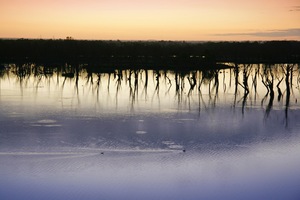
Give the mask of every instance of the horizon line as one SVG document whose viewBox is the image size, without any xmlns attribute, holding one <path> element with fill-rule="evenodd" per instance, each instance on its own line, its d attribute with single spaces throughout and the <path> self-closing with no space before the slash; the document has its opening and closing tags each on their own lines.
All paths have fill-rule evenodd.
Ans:
<svg viewBox="0 0 300 200">
<path fill-rule="evenodd" d="M 167 40 L 161 39 L 163 40 L 155 39 L 123 39 L 125 40 L 119 39 L 85 39 L 79 38 L 79 39 L 68 36 L 65 38 L 32 38 L 20 37 L 16 38 L 4 37 L 0 37 L 0 40 L 55 40 L 53 41 L 57 40 L 82 41 L 111 41 L 130 42 L 187 42 L 196 43 L 215 42 L 268 42 L 281 41 L 296 42 L 300 42 L 300 40 L 294 40 L 286 39 L 278 40 L 280 39 L 274 40 L 275 39 L 269 40 L 250 40 L 252 39 L 246 40 Z"/>
</svg>

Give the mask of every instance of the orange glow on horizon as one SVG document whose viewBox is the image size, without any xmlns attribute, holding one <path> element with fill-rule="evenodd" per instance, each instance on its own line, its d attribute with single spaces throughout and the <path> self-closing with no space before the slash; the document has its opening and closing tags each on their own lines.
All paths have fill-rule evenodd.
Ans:
<svg viewBox="0 0 300 200">
<path fill-rule="evenodd" d="M 181 0 L 173 1 L 168 0 L 161 2 L 158 0 L 130 0 L 126 1 L 116 0 L 106 1 L 102 0 L 98 1 L 94 0 L 81 1 L 63 0 L 47 0 L 41 1 L 33 0 L 29 0 L 25 2 L 21 0 L 1 0 L 0 15 L 1 30 L 0 34 L 0 38 L 64 38 L 69 35 L 77 39 L 110 39 L 133 40 L 147 40 L 151 39 L 156 40 L 300 40 L 300 4 L 298 0 L 278 0 L 274 2 L 267 0 L 239 1 L 241 0 L 219 0 L 205 1 L 189 0 L 185 1 Z"/>
</svg>

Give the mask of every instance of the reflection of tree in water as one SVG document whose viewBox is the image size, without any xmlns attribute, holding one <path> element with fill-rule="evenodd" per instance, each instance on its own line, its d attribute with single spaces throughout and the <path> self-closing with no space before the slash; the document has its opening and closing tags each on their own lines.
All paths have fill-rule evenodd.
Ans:
<svg viewBox="0 0 300 200">
<path fill-rule="evenodd" d="M 21 92 L 21 96 L 23 96 L 23 94 L 24 88 L 29 87 L 28 84 L 31 76 L 33 75 L 35 78 L 35 92 L 37 93 L 39 86 L 40 85 L 43 73 L 43 67 L 33 64 L 29 63 L 27 64 L 17 64 L 11 69 L 12 73 L 16 75 L 20 88 Z"/>
<path fill-rule="evenodd" d="M 276 67 L 273 67 L 273 71 L 275 72 L 274 74 L 276 78 L 277 82 L 276 86 L 278 95 L 277 97 L 277 101 L 280 102 L 282 99 L 283 94 L 281 89 L 280 86 L 281 83 L 284 79 L 285 74 L 283 74 L 282 70 L 282 66 L 278 67 L 280 66 Z"/>
<path fill-rule="evenodd" d="M 4 66 L 6 65 L 0 65 L 0 100 L 1 98 L 1 89 L 2 91 L 1 82 L 3 78 L 4 80 L 5 74 L 9 79 L 9 72 L 8 74 L 10 66 L 8 65 Z"/>
<path fill-rule="evenodd" d="M 234 95 L 234 102 L 233 107 L 236 107 L 236 104 L 238 92 L 239 78 L 239 68 L 237 64 L 235 64 L 234 69 L 235 84 Z"/>
<path fill-rule="evenodd" d="M 218 105 L 221 88 L 223 88 L 223 95 L 233 94 L 233 107 L 241 106 L 242 110 L 242 114 L 245 114 L 245 108 L 250 107 L 255 103 L 264 88 L 267 92 L 260 98 L 261 106 L 265 108 L 265 121 L 270 115 L 274 105 L 275 94 L 279 103 L 285 100 L 285 113 L 286 127 L 287 125 L 291 94 L 296 99 L 294 89 L 299 87 L 300 78 L 299 73 L 299 69 L 295 67 L 297 65 L 287 64 L 276 65 L 270 64 L 232 64 L 230 69 L 191 70 L 191 71 L 176 70 L 172 71 L 164 70 L 130 69 L 105 69 L 76 64 L 68 64 L 56 66 L 46 66 L 35 64 L 24 64 L 22 65 L 15 65 L 10 69 L 10 73 L 14 75 L 20 86 L 22 92 L 24 87 L 28 87 L 28 80 L 34 78 L 33 82 L 37 93 L 40 86 L 46 83 L 50 86 L 50 80 L 60 86 L 61 92 L 66 89 L 65 84 L 67 81 L 74 84 L 73 97 L 79 104 L 81 98 L 84 98 L 79 86 L 81 81 L 86 81 L 81 86 L 88 89 L 95 97 L 96 102 L 100 103 L 100 99 L 108 95 L 114 90 L 116 106 L 118 108 L 118 98 L 120 98 L 121 90 L 128 91 L 130 110 L 134 110 L 135 106 L 138 106 L 139 101 L 147 101 L 148 94 L 151 90 L 151 102 L 155 102 L 159 106 L 163 93 L 166 97 L 173 93 L 178 105 L 178 109 L 185 109 L 185 105 L 191 111 L 196 104 L 199 114 L 202 108 L 207 109 L 214 108 Z M 103 93 L 101 85 L 107 85 L 107 94 Z M 283 87 L 284 79 L 285 81 L 285 87 Z"/>
<path fill-rule="evenodd" d="M 129 70 L 129 75 L 127 79 L 128 79 L 129 87 L 130 91 L 129 89 L 129 96 L 131 100 L 130 99 L 131 107 L 131 111 L 135 110 L 134 109 L 134 103 L 136 102 L 138 93 L 138 71 L 134 70 Z M 133 86 L 132 88 L 132 76 L 134 77 Z"/>
<path fill-rule="evenodd" d="M 158 103 L 159 107 L 160 105 L 160 98 L 159 94 L 160 90 L 160 81 L 161 75 L 159 70 L 155 70 L 153 74 L 153 77 L 155 86 L 154 93 L 153 93 L 151 101 L 153 102 L 153 101 L 155 97 L 156 96 Z"/>
<path fill-rule="evenodd" d="M 191 93 L 194 89 L 197 84 L 196 75 L 197 72 L 195 71 L 191 71 L 190 75 L 187 77 L 188 81 L 190 85 L 190 89 L 189 90 L 188 95 L 189 97 Z"/>
<path fill-rule="evenodd" d="M 235 79 L 234 98 L 234 107 L 241 102 L 242 109 L 242 113 L 244 113 L 247 102 L 249 102 L 248 98 L 250 98 L 251 106 L 252 104 L 251 100 L 254 96 L 254 104 L 256 100 L 258 94 L 258 80 L 260 79 L 261 83 L 266 90 L 266 94 L 262 97 L 261 102 L 261 106 L 263 107 L 267 99 L 269 99 L 266 105 L 265 110 L 265 120 L 269 117 L 273 107 L 275 95 L 274 87 L 276 86 L 278 95 L 277 101 L 281 103 L 283 95 L 285 95 L 285 121 L 288 122 L 288 112 L 290 103 L 290 99 L 293 89 L 292 85 L 294 75 L 292 74 L 297 72 L 297 76 L 299 76 L 299 71 L 295 70 L 293 64 L 272 65 L 268 64 L 250 65 L 249 64 L 245 65 L 236 64 L 233 70 Z M 286 90 L 283 92 L 280 86 L 283 80 L 285 80 Z M 241 100 L 237 100 L 239 93 L 240 88 L 243 88 L 243 93 Z M 249 81 L 250 74 L 252 78 L 251 82 L 251 90 L 249 87 Z M 243 81 L 241 83 L 238 79 L 242 77 Z M 297 97 L 295 101 L 297 102 Z"/>
<path fill-rule="evenodd" d="M 176 71 L 175 72 L 175 97 L 177 97 L 178 104 L 179 106 L 181 102 L 182 102 L 184 85 L 184 81 L 185 73 L 180 72 Z"/>
<path fill-rule="evenodd" d="M 212 105 L 212 107 L 215 107 L 216 105 L 216 101 L 218 97 L 219 87 L 219 70 L 204 70 L 206 71 L 202 71 L 202 75 L 200 84 L 199 85 L 198 89 L 201 93 L 201 86 L 204 85 L 208 85 L 208 94 L 209 98 L 208 105 Z"/>
<path fill-rule="evenodd" d="M 273 91 L 274 83 L 274 74 L 272 69 L 270 65 L 265 65 L 261 74 L 261 79 L 264 86 L 266 87 L 267 91 L 267 92 L 264 98 L 262 99 L 261 103 L 263 106 L 263 103 L 268 96 L 268 93 L 270 96 L 269 101 L 267 106 L 266 109 L 265 117 L 266 119 L 269 115 L 271 111 L 273 105 L 274 95 L 274 89 Z"/>
<path fill-rule="evenodd" d="M 152 102 L 155 98 L 159 101 L 161 79 L 167 86 L 165 94 L 169 94 L 171 87 L 174 86 L 175 90 L 175 96 L 179 106 L 187 102 L 190 109 L 191 107 L 191 99 L 193 98 L 195 89 L 197 86 L 198 90 L 197 90 L 199 113 L 203 104 L 205 108 L 214 108 L 217 103 L 219 92 L 220 80 L 219 73 L 223 72 L 223 89 L 226 94 L 226 89 L 230 89 L 231 85 L 231 78 L 229 84 L 229 88 L 226 88 L 225 77 L 225 70 L 221 71 L 220 70 L 186 71 L 161 71 L 157 70 L 152 72 L 153 76 L 154 90 L 152 97 Z M 251 103 L 253 96 L 255 103 L 258 93 L 258 80 L 260 79 L 262 84 L 266 89 L 266 93 L 261 100 L 261 104 L 263 105 L 267 98 L 269 98 L 265 111 L 265 118 L 268 118 L 273 106 L 274 97 L 275 95 L 274 86 L 276 85 L 278 93 L 278 101 L 280 101 L 283 94 L 280 88 L 280 85 L 284 77 L 282 76 L 287 76 L 286 80 L 289 80 L 288 85 L 290 85 L 291 75 L 290 69 L 284 73 L 278 70 L 278 66 L 270 65 L 236 64 L 232 71 L 229 69 L 230 77 L 233 71 L 235 81 L 234 94 L 234 106 L 241 104 L 243 114 L 245 113 L 245 109 L 249 98 Z M 129 89 L 130 103 L 132 110 L 138 99 L 140 84 L 143 89 L 142 94 L 147 100 L 147 93 L 149 81 L 149 70 L 115 70 L 114 77 L 116 89 L 116 99 L 118 96 L 117 94 L 124 83 L 123 80 L 123 74 L 127 76 L 125 83 Z M 202 88 L 204 87 L 208 87 L 208 100 L 206 101 L 203 97 Z M 108 91 L 110 86 L 110 76 L 108 73 Z M 285 93 L 290 97 L 291 90 L 288 89 Z M 236 98 L 242 94 L 240 101 Z M 249 81 L 251 85 L 251 89 L 249 86 Z M 250 81 L 249 77 L 253 77 Z M 186 87 L 186 83 L 188 83 L 188 87 Z M 238 91 L 242 88 L 242 92 Z M 98 85 L 100 78 L 98 78 Z M 101 77 L 99 74 L 96 76 Z M 240 77 L 242 81 L 240 82 Z"/>
<path fill-rule="evenodd" d="M 258 90 L 257 92 L 258 77 L 259 77 L 260 65 L 257 65 L 259 66 L 253 68 L 254 72 L 252 75 L 252 84 L 251 88 L 254 88 L 254 102 L 256 102 L 257 98 Z"/>
<path fill-rule="evenodd" d="M 242 100 L 243 98 L 242 105 L 242 114 L 244 114 L 245 104 L 246 106 L 247 99 L 249 92 L 248 79 L 251 71 L 252 65 L 243 65 L 243 82 L 242 84 L 238 83 L 243 87 L 244 91 L 244 94 Z"/>
<path fill-rule="evenodd" d="M 290 104 L 290 97 L 292 85 L 293 75 L 293 70 L 294 66 L 293 64 L 289 64 L 282 67 L 283 71 L 283 72 L 285 75 L 286 90 L 286 94 L 285 111 L 285 126 L 288 127 L 288 112 Z"/>
<path fill-rule="evenodd" d="M 23 95 L 23 88 L 28 86 L 27 85 L 28 81 L 32 73 L 31 68 L 32 70 L 32 65 L 30 64 L 24 64 L 20 65 L 15 65 L 15 69 L 14 67 L 13 72 L 16 76 L 20 86 L 21 92 L 22 97 Z"/>
<path fill-rule="evenodd" d="M 236 104 L 240 103 L 242 100 L 242 114 L 244 114 L 244 112 L 247 101 L 248 96 L 250 92 L 248 83 L 249 81 L 249 77 L 252 71 L 252 68 L 253 66 L 249 64 L 246 65 L 246 64 L 241 65 L 235 64 L 234 69 L 235 84 L 234 95 L 234 100 L 233 107 L 236 107 Z M 239 92 L 238 87 L 239 86 L 243 88 L 243 95 L 241 99 L 237 101 L 237 97 Z M 239 82 L 239 73 L 242 72 L 242 83 Z M 255 75 L 253 79 L 254 80 L 253 83 L 255 85 L 256 77 Z M 255 89 L 256 86 L 254 86 Z M 256 89 L 255 90 L 256 92 Z"/>
</svg>

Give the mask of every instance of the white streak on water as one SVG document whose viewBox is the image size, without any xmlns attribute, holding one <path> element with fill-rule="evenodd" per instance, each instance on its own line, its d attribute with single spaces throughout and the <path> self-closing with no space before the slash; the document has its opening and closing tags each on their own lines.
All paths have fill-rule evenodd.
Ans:
<svg viewBox="0 0 300 200">
<path fill-rule="evenodd" d="M 46 156 L 65 155 L 96 155 L 102 153 L 149 153 L 166 153 L 179 152 L 179 151 L 174 149 L 174 150 L 154 149 L 102 149 L 90 148 L 80 147 L 76 149 L 79 150 L 84 150 L 86 151 L 62 152 L 0 152 L 0 157 L 1 155 L 3 156 L 7 155 L 12 156 L 35 156 L 33 155 L 39 156 L 43 155 Z M 94 152 L 97 151 L 97 153 Z"/>
</svg>

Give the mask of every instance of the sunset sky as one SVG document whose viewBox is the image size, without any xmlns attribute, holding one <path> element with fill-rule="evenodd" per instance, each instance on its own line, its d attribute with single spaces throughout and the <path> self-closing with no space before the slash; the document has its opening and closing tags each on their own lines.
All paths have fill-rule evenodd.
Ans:
<svg viewBox="0 0 300 200">
<path fill-rule="evenodd" d="M 300 0 L 83 0 L 0 0 L 0 38 L 41 38 L 45 39 L 52 38 L 57 39 L 71 36 L 76 39 L 123 40 L 187 40 L 198 41 L 211 40 L 215 41 L 220 40 L 300 40 Z"/>
</svg>

